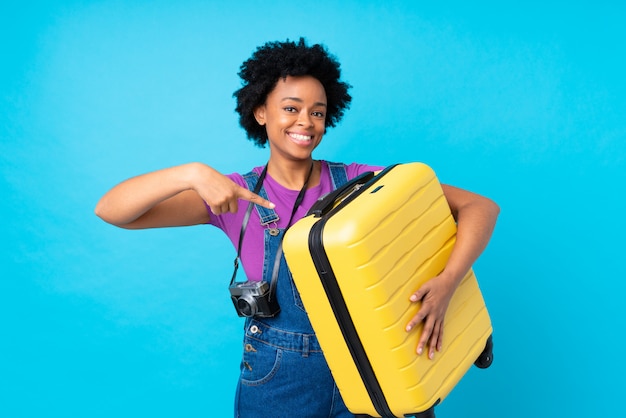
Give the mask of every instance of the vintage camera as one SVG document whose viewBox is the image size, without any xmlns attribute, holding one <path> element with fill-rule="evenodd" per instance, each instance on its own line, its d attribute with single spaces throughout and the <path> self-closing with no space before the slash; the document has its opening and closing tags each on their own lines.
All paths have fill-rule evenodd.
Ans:
<svg viewBox="0 0 626 418">
<path fill-rule="evenodd" d="M 265 281 L 247 281 L 245 282 L 235 282 L 230 285 L 229 289 L 233 303 L 237 312 L 240 317 L 273 317 L 281 310 L 275 297 L 270 297 L 270 284 Z"/>
</svg>

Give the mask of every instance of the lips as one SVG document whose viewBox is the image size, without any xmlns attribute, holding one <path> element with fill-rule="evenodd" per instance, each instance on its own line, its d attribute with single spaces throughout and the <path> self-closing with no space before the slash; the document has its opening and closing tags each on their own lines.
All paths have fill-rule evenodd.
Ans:
<svg viewBox="0 0 626 418">
<path fill-rule="evenodd" d="M 288 133 L 288 134 L 291 138 L 297 142 L 310 142 L 313 138 L 313 136 L 311 135 L 305 135 L 294 133 Z"/>
</svg>

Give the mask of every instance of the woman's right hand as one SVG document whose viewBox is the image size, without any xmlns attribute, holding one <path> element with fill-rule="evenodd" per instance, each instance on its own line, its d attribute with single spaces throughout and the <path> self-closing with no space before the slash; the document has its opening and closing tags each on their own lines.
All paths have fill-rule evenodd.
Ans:
<svg viewBox="0 0 626 418">
<path fill-rule="evenodd" d="M 270 209 L 274 209 L 274 204 L 254 193 L 246 188 L 240 186 L 224 175 L 212 168 L 201 163 L 197 168 L 200 172 L 196 175 L 197 179 L 193 188 L 209 207 L 214 216 L 229 212 L 236 213 L 238 209 L 238 200 L 250 201 Z"/>
<path fill-rule="evenodd" d="M 100 199 L 95 210 L 96 214 L 107 222 L 124 228 L 133 229 L 204 224 L 209 222 L 209 215 L 204 202 L 209 206 L 212 213 L 217 215 L 228 212 L 236 212 L 238 207 L 238 199 L 250 201 L 272 209 L 273 204 L 248 190 L 238 185 L 216 170 L 202 163 L 190 163 L 144 174 L 127 180 L 115 186 Z"/>
</svg>

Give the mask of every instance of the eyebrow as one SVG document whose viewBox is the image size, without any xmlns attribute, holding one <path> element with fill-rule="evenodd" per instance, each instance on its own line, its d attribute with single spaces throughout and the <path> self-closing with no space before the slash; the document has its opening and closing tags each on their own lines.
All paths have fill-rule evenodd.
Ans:
<svg viewBox="0 0 626 418">
<path fill-rule="evenodd" d="M 281 98 L 281 102 L 290 100 L 295 101 L 301 103 L 303 102 L 303 100 L 299 98 L 295 97 L 286 97 L 282 99 Z M 327 106 L 327 104 L 322 102 L 317 102 L 313 105 L 318 106 L 328 107 Z"/>
</svg>

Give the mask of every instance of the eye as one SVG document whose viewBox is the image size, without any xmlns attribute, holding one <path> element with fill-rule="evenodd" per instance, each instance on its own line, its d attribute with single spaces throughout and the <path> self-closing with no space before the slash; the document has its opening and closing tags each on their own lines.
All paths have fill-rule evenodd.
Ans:
<svg viewBox="0 0 626 418">
<path fill-rule="evenodd" d="M 316 111 L 311 114 L 315 117 L 322 118 L 326 117 L 325 116 L 325 113 L 320 111 Z"/>
<path fill-rule="evenodd" d="M 291 106 L 287 106 L 282 109 L 286 111 L 287 112 L 292 113 L 297 112 L 297 109 L 295 107 Z"/>
</svg>

